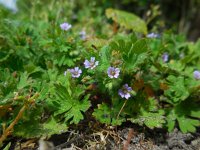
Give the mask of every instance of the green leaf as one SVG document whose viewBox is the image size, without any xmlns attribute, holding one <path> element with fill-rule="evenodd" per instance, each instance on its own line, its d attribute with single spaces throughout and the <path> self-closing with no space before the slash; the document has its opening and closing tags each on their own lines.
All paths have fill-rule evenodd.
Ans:
<svg viewBox="0 0 200 150">
<path fill-rule="evenodd" d="M 5 53 L 1 47 L 0 48 L 0 63 L 1 63 L 8 60 L 10 56 L 10 55 L 14 53 L 14 50 L 5 51 Z"/>
<path fill-rule="evenodd" d="M 3 150 L 9 150 L 11 145 L 11 142 L 9 142 Z"/>
<path fill-rule="evenodd" d="M 171 110 L 169 114 L 167 114 L 166 119 L 166 123 L 167 121 L 166 125 L 168 129 L 169 132 L 172 132 L 175 126 L 176 120 L 176 115 L 174 111 L 175 110 Z"/>
<path fill-rule="evenodd" d="M 64 103 L 66 100 L 66 103 L 70 103 L 70 101 L 72 98 L 69 92 L 68 93 L 68 88 L 63 86 L 64 85 L 56 84 L 55 83 L 56 92 L 57 96 L 61 99 L 59 99 L 61 103 L 62 101 Z"/>
<path fill-rule="evenodd" d="M 109 124 L 111 124 L 111 115 L 110 108 L 104 103 L 100 104 L 98 104 L 98 109 L 94 109 L 93 116 L 96 116 L 94 117 L 102 123 Z"/>
<path fill-rule="evenodd" d="M 23 122 L 23 125 L 20 124 L 16 126 L 13 134 L 16 136 L 20 136 L 24 138 L 35 138 L 39 137 L 46 132 L 41 129 L 43 129 L 41 124 L 38 123 L 40 122 L 33 120 L 35 121 L 31 120 L 33 121 Z"/>
<path fill-rule="evenodd" d="M 132 13 L 130 13 L 123 11 L 110 8 L 108 9 L 106 9 L 106 14 L 107 18 L 111 18 L 121 26 L 125 27 L 127 29 L 132 29 L 133 31 L 140 32 L 146 34 L 147 34 L 147 27 L 145 22 L 140 18 L 134 14 Z"/>
<path fill-rule="evenodd" d="M 128 53 L 128 55 L 123 58 L 125 62 L 126 69 L 129 70 L 133 70 L 137 67 L 147 61 L 145 60 L 148 58 L 148 54 L 146 53 L 148 49 L 145 39 L 140 39 L 142 40 L 139 40 L 135 43 L 133 45 L 130 49 Z"/>
<path fill-rule="evenodd" d="M 58 79 L 57 83 L 61 84 L 67 89 L 67 93 L 65 94 L 69 94 L 70 97 L 72 95 L 71 82 L 70 84 L 71 78 L 71 73 L 68 71 L 66 71 L 66 75 L 64 76 L 62 75 L 57 77 L 57 81 Z M 58 88 L 60 87 L 55 84 L 55 87 Z"/>
<path fill-rule="evenodd" d="M 82 113 L 86 112 L 89 108 L 91 105 L 89 101 L 88 100 L 90 95 L 86 95 L 84 98 L 84 100 L 74 103 L 73 104 L 72 106 L 64 116 L 65 116 L 65 120 L 67 121 L 71 119 L 73 119 L 69 122 L 72 124 L 72 123 L 77 124 L 82 120 L 84 119 L 84 117 Z"/>
<path fill-rule="evenodd" d="M 138 98 L 136 94 L 136 96 L 134 101 L 135 102 L 131 104 L 131 101 L 129 105 L 128 104 L 129 109 L 129 113 L 130 117 L 127 119 L 134 123 L 136 123 L 142 126 L 145 125 L 149 128 L 153 129 L 154 128 L 161 128 L 165 122 L 165 113 L 162 109 L 158 109 L 159 107 L 158 101 L 154 98 L 150 97 L 152 98 L 145 99 L 144 97 L 138 96 Z"/>
<path fill-rule="evenodd" d="M 50 117 L 50 119 L 48 119 L 48 121 L 43 124 L 43 130 L 46 132 L 42 135 L 48 136 L 48 137 L 54 134 L 59 134 L 63 132 L 67 131 L 68 128 L 66 124 L 62 124 L 57 122 L 55 119 L 56 118 Z"/>
<path fill-rule="evenodd" d="M 199 117 L 200 119 L 200 108 L 195 103 L 188 100 L 186 101 L 184 101 L 177 105 L 173 108 L 169 109 L 166 110 L 167 114 L 166 118 L 167 122 L 167 126 L 169 131 L 172 131 L 174 128 L 176 119 L 178 122 L 178 124 L 180 128 L 183 133 L 190 132 L 195 132 L 196 130 L 196 126 L 197 128 L 200 124 Z"/>
<path fill-rule="evenodd" d="M 100 72 L 107 70 L 107 69 L 110 65 L 111 55 L 111 51 L 109 47 L 107 46 L 105 46 L 101 48 L 100 52 L 100 56 L 101 62 L 98 68 Z"/>
<path fill-rule="evenodd" d="M 141 65 L 146 62 L 149 57 L 147 44 L 145 39 L 137 40 L 137 37 L 133 34 L 132 34 L 129 39 L 130 40 L 126 40 L 126 41 L 120 38 L 118 41 L 114 41 L 110 43 L 110 46 L 113 50 L 118 51 L 121 53 L 124 63 L 125 70 L 130 71 L 136 70 Z"/>
<path fill-rule="evenodd" d="M 118 37 L 117 35 L 117 39 L 112 41 L 110 44 L 109 44 L 112 49 L 112 50 L 116 51 L 120 51 L 121 54 L 129 55 L 127 54 L 132 50 L 133 46 L 137 41 L 138 40 L 136 35 L 134 34 L 136 33 L 133 33 L 131 34 L 130 35 L 125 37 L 124 36 L 120 36 Z M 139 43 L 135 45 L 137 45 L 141 43 L 141 44 L 145 44 L 144 43 L 138 42 Z M 135 49 L 137 49 L 136 47 Z"/>
<path fill-rule="evenodd" d="M 138 55 L 136 54 L 132 54 L 128 56 L 130 57 L 123 57 L 124 61 L 125 69 L 128 71 L 133 71 L 139 68 L 139 66 L 146 62 L 147 58 L 148 60 L 148 55 L 147 53 L 143 53 Z"/>
<path fill-rule="evenodd" d="M 29 73 L 25 72 L 21 74 L 19 82 L 17 86 L 17 89 L 22 89 L 27 86 L 29 86 L 30 82 L 30 80 L 28 80 L 28 74 Z"/>
<path fill-rule="evenodd" d="M 121 125 L 123 121 L 124 123 L 125 119 L 126 118 L 120 117 L 117 119 L 116 120 L 116 115 L 114 111 L 119 112 L 118 108 L 116 111 L 116 109 L 112 110 L 107 104 L 103 103 L 102 104 L 98 104 L 98 108 L 96 109 L 94 109 L 94 111 L 92 115 L 96 117 L 95 118 L 101 122 L 102 123 L 104 123 L 110 125 Z"/>
<path fill-rule="evenodd" d="M 96 48 L 100 48 L 108 44 L 108 41 L 104 39 L 97 38 L 93 38 L 91 39 L 86 42 L 87 46 L 88 47 L 95 46 Z"/>
<path fill-rule="evenodd" d="M 129 55 L 134 54 L 141 54 L 147 52 L 148 48 L 146 41 L 146 39 L 141 39 L 137 41 L 136 41 L 133 46 L 131 50 L 129 51 Z"/>
<path fill-rule="evenodd" d="M 175 120 L 168 120 L 167 123 L 167 127 L 169 132 L 172 132 L 174 128 L 176 123 Z"/>
<path fill-rule="evenodd" d="M 55 102 L 58 104 L 57 109 L 54 113 L 55 116 L 59 115 L 63 115 L 63 116 L 66 122 L 67 121 L 71 120 L 70 123 L 73 123 L 78 124 L 80 120 L 81 120 L 84 118 L 82 112 L 84 112 L 88 110 L 91 105 L 89 101 L 88 100 L 90 95 L 85 95 L 83 99 L 84 100 L 81 100 L 81 96 L 84 92 L 84 88 L 79 86 L 74 87 L 73 89 L 73 93 L 71 93 L 71 90 L 67 89 L 70 87 L 64 87 L 64 86 L 59 84 L 55 84 L 56 90 L 56 94 L 57 98 L 52 101 Z"/>
<path fill-rule="evenodd" d="M 179 103 L 177 102 L 184 101 L 187 97 L 188 99 L 189 93 L 189 92 L 185 85 L 185 81 L 183 77 L 176 77 L 171 75 L 167 78 L 169 87 L 167 90 L 165 90 L 164 94 L 170 98 L 170 101 L 171 99 L 173 103 Z"/>
<path fill-rule="evenodd" d="M 185 116 L 181 116 L 177 118 L 179 125 L 180 128 L 183 133 L 191 132 L 195 132 L 196 131 L 196 127 L 200 126 L 200 121 L 198 120 L 196 120 L 184 117 Z"/>
<path fill-rule="evenodd" d="M 54 134 L 59 134 L 67 130 L 68 128 L 66 124 L 62 124 L 57 122 L 53 117 L 50 117 L 44 124 L 40 123 L 40 120 L 36 119 L 30 119 L 26 121 L 23 121 L 23 123 L 16 126 L 14 131 L 14 135 L 20 136 L 24 138 L 37 138 L 43 136 L 47 136 L 49 137 Z"/>
<path fill-rule="evenodd" d="M 165 122 L 164 111 L 162 110 L 157 111 L 159 112 L 148 112 L 143 110 L 141 114 L 135 118 L 131 118 L 127 120 L 129 120 L 133 123 L 139 123 L 137 124 L 141 125 L 145 124 L 148 127 L 152 129 L 156 127 L 157 128 L 161 128 Z"/>
<path fill-rule="evenodd" d="M 185 65 L 179 61 L 173 61 L 173 63 L 169 63 L 168 66 L 171 68 L 169 69 L 175 70 L 179 72 L 181 72 L 185 69 Z"/>
</svg>

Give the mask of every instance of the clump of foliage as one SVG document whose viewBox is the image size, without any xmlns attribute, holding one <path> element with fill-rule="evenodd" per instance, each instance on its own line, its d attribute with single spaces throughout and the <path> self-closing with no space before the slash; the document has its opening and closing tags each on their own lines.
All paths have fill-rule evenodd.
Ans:
<svg viewBox="0 0 200 150">
<path fill-rule="evenodd" d="M 177 125 L 182 132 L 195 132 L 196 127 L 200 126 L 200 109 L 198 105 L 200 101 L 199 97 L 200 89 L 200 53 L 199 49 L 200 45 L 200 40 L 195 43 L 187 42 L 183 35 L 175 35 L 170 32 L 164 32 L 160 35 L 153 33 L 147 35 L 147 27 L 144 21 L 137 16 L 133 14 L 119 10 L 111 9 L 107 9 L 105 14 L 99 6 L 94 10 L 90 4 L 88 10 L 81 10 L 77 12 L 76 17 L 73 16 L 73 9 L 76 9 L 76 5 L 52 1 L 49 4 L 44 6 L 44 11 L 38 12 L 36 10 L 43 6 L 43 2 L 31 4 L 31 9 L 34 13 L 23 15 L 24 9 L 15 14 L 11 14 L 5 11 L 6 16 L 0 16 L 0 89 L 0 132 L 2 135 L 0 138 L 0 145 L 10 135 L 26 138 L 33 138 L 61 133 L 66 131 L 70 125 L 77 124 L 89 114 L 101 123 L 114 126 L 119 125 L 127 121 L 151 128 L 166 128 L 171 132 Z M 70 11 L 66 19 L 64 6 L 68 6 Z M 93 97 L 98 98 L 97 102 L 92 102 Z M 46 19 L 41 19 L 42 14 Z M 90 114 L 86 112 L 90 109 Z"/>
</svg>

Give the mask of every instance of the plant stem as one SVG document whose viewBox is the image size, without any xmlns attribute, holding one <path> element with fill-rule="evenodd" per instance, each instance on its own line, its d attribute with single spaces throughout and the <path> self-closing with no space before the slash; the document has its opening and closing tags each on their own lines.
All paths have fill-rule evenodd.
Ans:
<svg viewBox="0 0 200 150">
<path fill-rule="evenodd" d="M 17 123 L 20 119 L 22 117 L 23 113 L 25 110 L 27 106 L 25 104 L 20 110 L 18 114 L 14 120 L 9 126 L 10 127 L 6 128 L 4 132 L 0 138 L 0 146 L 1 146 L 3 142 L 7 137 L 8 136 L 10 135 L 15 125 L 16 123 L 17 125 Z"/>
<path fill-rule="evenodd" d="M 120 110 L 117 116 L 117 121 L 119 117 L 119 116 L 121 113 L 127 102 L 127 101 L 126 99 Z"/>
<path fill-rule="evenodd" d="M 14 127 L 22 117 L 24 112 L 28 106 L 28 104 L 24 104 L 23 106 L 18 113 L 16 117 L 10 125 L 5 129 L 4 130 L 4 131 L 1 137 L 0 138 L 0 147 L 2 146 L 3 142 L 7 137 L 8 136 L 12 133 Z M 34 99 L 37 98 L 39 95 L 37 92 L 36 94 L 32 96 L 32 97 L 27 100 L 28 103 L 31 103 L 36 100 Z"/>
</svg>

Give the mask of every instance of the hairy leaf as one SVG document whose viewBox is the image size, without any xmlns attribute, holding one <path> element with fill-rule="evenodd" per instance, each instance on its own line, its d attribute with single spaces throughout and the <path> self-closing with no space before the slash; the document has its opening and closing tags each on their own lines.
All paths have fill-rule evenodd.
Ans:
<svg viewBox="0 0 200 150">
<path fill-rule="evenodd" d="M 119 10 L 109 8 L 109 9 L 106 10 L 106 16 L 109 18 L 111 18 L 121 26 L 125 27 L 127 29 L 132 29 L 133 31 L 140 32 L 146 34 L 147 34 L 147 27 L 144 21 L 140 18 L 134 14 Z"/>
</svg>

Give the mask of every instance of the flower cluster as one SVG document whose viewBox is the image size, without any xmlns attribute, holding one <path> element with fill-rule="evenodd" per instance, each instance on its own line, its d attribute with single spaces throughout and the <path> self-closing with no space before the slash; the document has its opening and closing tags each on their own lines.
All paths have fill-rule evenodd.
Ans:
<svg viewBox="0 0 200 150">
<path fill-rule="evenodd" d="M 89 69 L 87 68 L 93 69 L 98 65 L 98 61 L 95 61 L 95 57 L 91 57 L 90 60 L 91 61 L 85 60 L 84 64 L 85 66 L 85 68 Z M 73 78 L 79 78 L 82 72 L 81 68 L 80 70 L 79 67 L 76 67 L 72 69 L 68 69 L 68 70 L 71 74 Z M 64 75 L 66 75 L 66 71 L 65 70 Z"/>
<path fill-rule="evenodd" d="M 129 84 L 125 84 L 121 89 L 119 89 L 118 93 L 122 98 L 129 99 L 131 96 L 130 92 L 132 91 L 132 88 L 127 85 Z M 87 60 L 87 58 L 84 62 L 84 65 L 86 69 L 94 69 L 97 65 L 98 67 L 99 61 L 95 61 L 95 57 L 91 57 L 90 60 Z M 109 78 L 117 78 L 119 77 L 120 69 L 118 68 L 113 67 L 109 67 L 107 70 L 107 74 Z M 76 67 L 72 69 L 68 69 L 68 70 L 71 74 L 73 78 L 79 78 L 82 72 L 82 70 L 78 67 Z M 66 75 L 67 72 L 65 71 L 64 75 Z"/>
<path fill-rule="evenodd" d="M 65 22 L 61 24 L 60 23 L 60 27 L 61 29 L 66 31 L 70 29 L 72 26 L 71 24 Z"/>
</svg>

